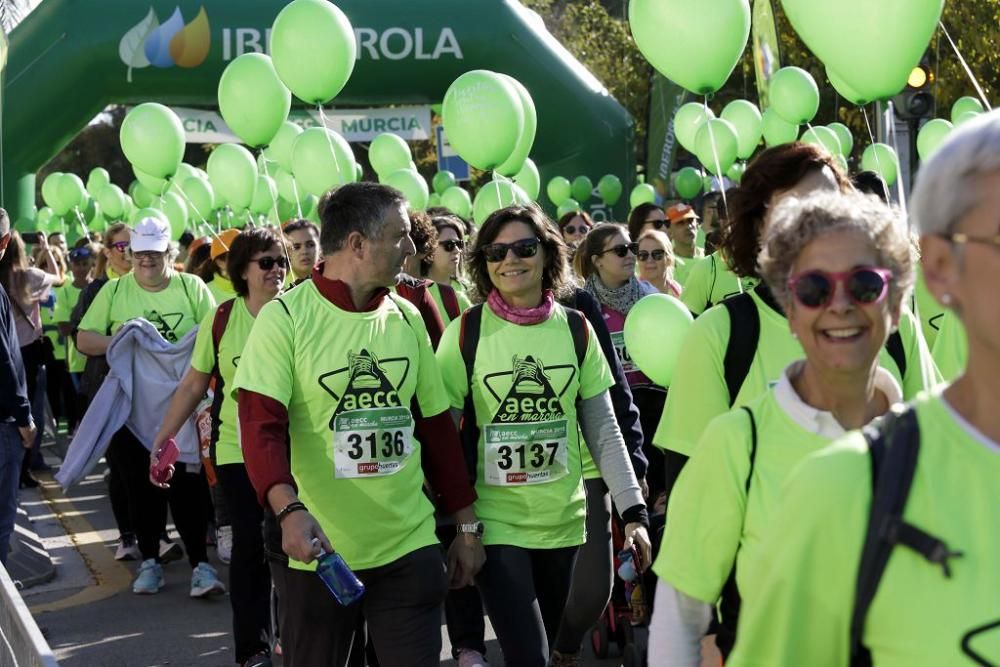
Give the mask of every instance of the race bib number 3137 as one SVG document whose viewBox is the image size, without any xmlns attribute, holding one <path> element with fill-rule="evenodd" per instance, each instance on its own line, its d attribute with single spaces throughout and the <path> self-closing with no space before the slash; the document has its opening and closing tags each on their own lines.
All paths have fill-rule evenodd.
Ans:
<svg viewBox="0 0 1000 667">
<path fill-rule="evenodd" d="M 486 424 L 483 429 L 485 452 L 485 482 L 491 485 L 508 486 L 547 483 L 561 478 L 568 473 L 568 444 L 566 420 L 555 420 L 547 422 Z"/>
<path fill-rule="evenodd" d="M 335 416 L 334 445 L 335 478 L 362 478 L 391 475 L 401 470 L 413 450 L 413 418 L 407 407 L 392 407 L 375 409 L 347 411 Z"/>
</svg>

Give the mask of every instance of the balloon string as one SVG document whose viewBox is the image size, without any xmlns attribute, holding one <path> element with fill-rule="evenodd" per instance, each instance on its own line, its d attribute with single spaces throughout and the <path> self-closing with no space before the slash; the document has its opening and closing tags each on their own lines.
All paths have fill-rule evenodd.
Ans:
<svg viewBox="0 0 1000 667">
<path fill-rule="evenodd" d="M 979 83 L 966 60 L 961 53 L 957 45 L 952 38 L 944 25 L 943 21 L 939 21 L 939 25 L 943 33 L 950 44 L 966 73 L 987 110 L 993 110 L 989 102 L 982 87 Z"/>
<path fill-rule="evenodd" d="M 703 102 L 705 112 L 706 122 L 709 133 L 711 146 L 717 174 L 719 178 L 721 195 L 723 200 L 724 207 L 727 213 L 729 209 L 724 184 L 723 177 L 721 173 L 721 163 L 719 158 L 713 129 L 710 122 L 711 118 L 708 116 L 711 111 L 708 105 L 708 98 L 706 95 Z"/>
<path fill-rule="evenodd" d="M 334 165 L 337 172 L 338 186 L 344 184 L 345 180 L 344 179 L 333 143 L 331 134 L 332 130 L 327 127 L 327 120 L 321 103 L 317 105 L 320 118 L 331 153 Z"/>
<path fill-rule="evenodd" d="M 213 235 L 221 241 L 225 247 L 225 244 L 204 217 L 198 209 L 186 194 L 180 186 L 177 190 L 188 205 L 201 218 L 201 222 L 198 225 L 197 229 L 199 229 L 202 224 L 208 229 L 211 235 Z M 163 205 L 163 196 L 161 193 L 160 199 L 161 209 Z"/>
<path fill-rule="evenodd" d="M 268 187 L 271 195 L 273 212 L 275 219 L 279 224 L 281 223 L 280 216 L 277 205 L 277 193 L 270 189 L 270 180 L 268 180 Z M 268 160 L 264 155 L 264 150 L 261 148 L 260 153 L 262 167 L 263 165 L 264 174 L 267 179 L 271 179 L 267 164 Z"/>
<path fill-rule="evenodd" d="M 899 163 L 899 141 L 894 120 L 895 116 L 894 103 L 889 99 L 886 114 L 886 123 L 894 152 L 895 152 L 897 163 L 897 177 L 896 182 L 900 208 L 905 225 L 909 222 L 904 184 L 901 175 L 901 169 Z"/>
<path fill-rule="evenodd" d="M 74 211 L 79 222 L 84 231 L 84 235 L 90 240 L 90 233 L 83 216 L 81 210 L 80 212 L 79 207 L 74 207 Z"/>
<path fill-rule="evenodd" d="M 300 198 L 296 182 L 294 178 L 292 178 L 293 193 L 295 197 L 295 200 L 298 217 L 300 219 L 304 218 L 303 212 L 301 206 Z"/>
<path fill-rule="evenodd" d="M 883 190 L 887 201 L 891 200 L 891 196 L 887 185 L 882 174 L 882 170 L 877 149 L 873 149 L 872 153 L 873 153 L 879 174 L 882 179 Z M 863 105 L 859 105 L 863 115 L 870 139 L 871 146 L 873 146 L 877 143 L 872 130 L 866 107 Z"/>
<path fill-rule="evenodd" d="M 283 231 L 281 235 L 282 241 L 280 244 L 288 266 L 288 271 L 291 271 L 291 260 L 288 251 L 288 244 L 285 239 Z M 270 191 L 272 198 L 272 202 L 275 218 L 278 223 L 280 229 L 281 221 L 277 206 L 277 194 L 274 190 Z M 269 172 L 267 164 L 268 160 L 263 155 L 263 149 L 261 149 L 262 164 L 265 172 L 266 182 L 270 188 L 271 177 L 269 176 Z M 296 202 L 299 212 L 299 216 L 301 219 L 301 207 L 298 203 L 297 190 L 296 192 Z M 292 181 L 294 186 L 295 182 L 293 177 Z"/>
</svg>

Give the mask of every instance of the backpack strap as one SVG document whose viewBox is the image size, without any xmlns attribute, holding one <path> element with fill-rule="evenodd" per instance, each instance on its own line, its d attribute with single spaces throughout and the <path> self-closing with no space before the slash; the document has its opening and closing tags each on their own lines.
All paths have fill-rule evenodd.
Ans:
<svg viewBox="0 0 1000 667">
<path fill-rule="evenodd" d="M 892 552 L 896 545 L 905 546 L 920 554 L 929 562 L 941 566 L 945 577 L 950 579 L 949 559 L 962 556 L 962 552 L 950 550 L 945 542 L 904 521 L 903 515 L 919 457 L 920 433 L 915 410 L 908 406 L 898 406 L 881 423 L 864 427 L 863 433 L 868 445 L 871 464 L 872 496 L 867 533 L 862 553 L 856 584 L 855 600 L 850 629 L 851 667 L 863 667 L 872 665 L 870 653 L 862 643 L 865 620 Z"/>
<path fill-rule="evenodd" d="M 752 297 L 749 293 L 743 293 L 724 300 L 722 304 L 728 312 L 730 321 L 730 332 L 724 359 L 724 373 L 729 396 L 729 406 L 733 406 L 751 367 L 760 336 L 760 317 Z"/>
<path fill-rule="evenodd" d="M 907 361 L 904 347 L 901 335 L 899 331 L 894 331 L 888 338 L 885 347 L 898 368 L 900 373 L 901 384 L 906 374 L 907 366 Z"/>
<path fill-rule="evenodd" d="M 235 298 L 226 301 L 219 305 L 213 318 L 212 327 L 212 332 L 213 348 L 215 359 L 215 372 L 218 368 L 218 362 L 219 346 L 230 319 L 235 302 Z"/>
<path fill-rule="evenodd" d="M 475 408 L 472 392 L 472 385 L 475 357 L 480 337 L 483 304 L 477 304 L 466 310 L 461 316 L 459 336 L 459 345 L 466 371 L 467 389 L 460 425 L 460 437 L 470 482 L 474 485 L 476 483 L 480 432 L 476 423 Z"/>
<path fill-rule="evenodd" d="M 457 319 L 462 314 L 456 291 L 451 286 L 438 284 L 437 287 L 441 296 L 441 300 L 449 320 Z"/>
<path fill-rule="evenodd" d="M 711 285 L 708 294 L 708 300 L 707 307 L 714 305 L 713 300 L 714 290 L 717 280 L 717 255 L 714 253 L 709 255 L 711 267 Z"/>
<path fill-rule="evenodd" d="M 574 348 L 578 365 L 578 370 L 582 368 L 589 342 L 589 329 L 584 314 L 577 310 L 569 308 L 565 308 L 568 323 L 574 344 Z"/>
</svg>

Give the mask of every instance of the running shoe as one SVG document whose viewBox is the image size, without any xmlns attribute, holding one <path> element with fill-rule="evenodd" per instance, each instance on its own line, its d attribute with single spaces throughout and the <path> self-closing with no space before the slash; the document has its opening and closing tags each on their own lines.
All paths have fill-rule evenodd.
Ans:
<svg viewBox="0 0 1000 667">
<path fill-rule="evenodd" d="M 207 597 L 214 594 L 225 594 L 226 588 L 219 578 L 215 569 L 207 563 L 201 562 L 193 569 L 192 574 L 190 593 L 190 597 L 195 598 L 200 598 Z"/>
<path fill-rule="evenodd" d="M 233 539 L 232 526 L 227 525 L 216 528 L 216 544 L 217 556 L 222 563 L 229 564 L 231 560 Z"/>
<path fill-rule="evenodd" d="M 484 656 L 478 651 L 471 649 L 459 649 L 457 661 L 458 667 L 488 667 L 489 664 Z"/>
<path fill-rule="evenodd" d="M 241 667 L 273 667 L 273 663 L 268 652 L 263 651 L 256 654 L 247 660 L 243 662 Z"/>
<path fill-rule="evenodd" d="M 184 550 L 180 545 L 172 541 L 164 535 L 160 537 L 159 548 L 159 556 L 161 563 L 165 564 L 171 562 L 181 559 L 184 555 Z"/>
<path fill-rule="evenodd" d="M 153 559 L 147 559 L 141 563 L 136 578 L 133 583 L 133 593 L 141 595 L 149 595 L 157 593 L 164 585 L 162 566 Z"/>
<path fill-rule="evenodd" d="M 126 561 L 141 560 L 141 553 L 138 547 L 136 539 L 134 535 L 125 534 L 121 536 L 115 554 L 115 559 L 119 561 Z"/>
<path fill-rule="evenodd" d="M 549 663 L 551 667 L 578 667 L 582 665 L 581 658 L 579 652 L 575 653 L 568 653 L 564 654 L 554 650 Z"/>
</svg>

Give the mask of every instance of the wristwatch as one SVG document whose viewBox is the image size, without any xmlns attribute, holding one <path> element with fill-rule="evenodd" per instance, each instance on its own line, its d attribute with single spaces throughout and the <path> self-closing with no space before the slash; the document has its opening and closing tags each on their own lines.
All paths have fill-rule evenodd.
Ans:
<svg viewBox="0 0 1000 667">
<path fill-rule="evenodd" d="M 484 526 L 481 520 L 469 523 L 461 523 L 457 524 L 457 532 L 460 534 L 471 534 L 481 539 L 484 533 Z"/>
</svg>

